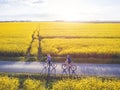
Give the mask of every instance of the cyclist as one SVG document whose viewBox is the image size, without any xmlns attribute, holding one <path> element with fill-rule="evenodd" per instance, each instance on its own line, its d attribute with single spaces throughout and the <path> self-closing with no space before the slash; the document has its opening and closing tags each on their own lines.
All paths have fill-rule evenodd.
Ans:
<svg viewBox="0 0 120 90">
<path fill-rule="evenodd" d="M 46 60 L 50 68 L 51 60 L 51 55 L 49 54 L 47 54 L 47 60 Z"/>
<path fill-rule="evenodd" d="M 71 66 L 71 63 L 72 61 L 69 55 L 67 55 L 65 63 L 66 64 L 69 66 Z"/>
</svg>

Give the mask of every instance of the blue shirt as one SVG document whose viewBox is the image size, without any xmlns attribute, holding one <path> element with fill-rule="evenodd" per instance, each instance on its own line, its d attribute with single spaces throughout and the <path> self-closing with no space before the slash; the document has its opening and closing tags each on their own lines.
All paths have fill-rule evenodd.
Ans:
<svg viewBox="0 0 120 90">
<path fill-rule="evenodd" d="M 51 57 L 49 55 L 47 58 L 48 63 L 50 60 L 51 62 Z"/>
<path fill-rule="evenodd" d="M 71 58 L 69 56 L 67 59 L 68 63 L 71 63 Z"/>
</svg>

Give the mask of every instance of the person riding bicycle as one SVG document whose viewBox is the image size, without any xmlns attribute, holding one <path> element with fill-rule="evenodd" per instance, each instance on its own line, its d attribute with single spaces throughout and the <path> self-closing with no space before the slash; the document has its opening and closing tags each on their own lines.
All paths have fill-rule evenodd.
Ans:
<svg viewBox="0 0 120 90">
<path fill-rule="evenodd" d="M 68 54 L 65 62 L 68 66 L 71 66 L 71 63 L 72 61 L 69 55 Z"/>
<path fill-rule="evenodd" d="M 50 68 L 51 60 L 51 55 L 49 54 L 47 54 L 47 60 L 46 60 Z"/>
</svg>

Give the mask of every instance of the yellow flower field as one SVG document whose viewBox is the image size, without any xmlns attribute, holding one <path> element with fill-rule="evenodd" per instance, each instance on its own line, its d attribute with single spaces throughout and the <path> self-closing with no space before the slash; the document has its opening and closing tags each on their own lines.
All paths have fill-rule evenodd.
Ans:
<svg viewBox="0 0 120 90">
<path fill-rule="evenodd" d="M 39 80 L 40 79 L 36 80 L 37 79 L 24 78 L 24 80 L 23 80 L 19 78 L 4 76 L 0 76 L 0 90 L 120 90 L 120 80 L 118 79 L 113 78 L 109 79 L 103 78 L 105 79 L 94 77 L 86 77 L 79 79 L 69 79 L 59 80 L 52 82 L 51 83 L 51 87 L 45 87 L 45 83 L 47 82 L 43 81 Z"/>
<path fill-rule="evenodd" d="M 19 84 L 19 79 L 17 78 L 10 78 L 7 76 L 0 76 L 0 90 L 18 90 Z"/>
<path fill-rule="evenodd" d="M 118 23 L 87 23 L 59 22 L 1 22 L 0 25 L 0 55 L 3 56 L 24 56 L 27 51 L 28 47 L 29 47 L 32 40 L 32 36 L 35 31 L 39 31 L 40 36 L 44 38 L 41 41 L 41 49 L 43 54 L 50 53 L 56 55 L 64 55 L 68 54 L 79 55 L 89 55 L 94 57 L 96 55 L 115 55 L 120 56 L 120 24 Z M 36 39 L 32 44 L 31 47 L 31 54 L 33 55 L 37 55 L 38 51 L 38 42 L 37 38 Z M 37 34 L 36 32 L 35 36 L 36 38 L 37 36 Z M 66 36 L 70 38 L 64 38 L 62 37 L 67 37 Z M 49 38 L 49 37 L 53 37 L 54 38 Z M 56 37 L 59 36 L 61 37 Z"/>
<path fill-rule="evenodd" d="M 85 38 L 81 39 L 43 39 L 42 42 L 42 51 L 47 54 L 47 53 L 51 53 L 55 54 L 57 53 L 58 55 L 71 54 L 79 54 L 77 55 L 82 54 L 107 54 L 105 55 L 109 54 L 107 55 L 111 54 L 109 55 L 115 54 L 113 55 L 117 54 L 120 54 L 120 40 L 118 39 L 107 39 L 99 38 L 95 38 L 89 39 L 91 38 L 85 39 L 87 38 L 83 39 Z"/>
<path fill-rule="evenodd" d="M 118 80 L 105 80 L 103 81 L 102 79 L 98 78 L 85 78 L 84 80 L 84 78 L 80 80 L 70 80 L 72 79 L 58 81 L 57 83 L 53 84 L 53 89 L 51 90 L 120 90 L 120 81 Z"/>
</svg>

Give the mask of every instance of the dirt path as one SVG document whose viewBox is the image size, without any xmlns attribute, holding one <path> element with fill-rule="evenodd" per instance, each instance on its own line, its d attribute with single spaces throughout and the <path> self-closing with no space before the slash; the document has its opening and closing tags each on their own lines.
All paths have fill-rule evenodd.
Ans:
<svg viewBox="0 0 120 90">
<path fill-rule="evenodd" d="M 77 66 L 77 70 L 72 74 L 83 75 L 91 75 L 95 76 L 93 75 L 98 76 L 120 76 L 120 64 L 76 64 Z M 9 72 L 24 73 L 48 73 L 49 68 L 48 70 L 48 68 L 44 68 L 43 65 L 45 63 L 39 62 L 20 62 L 4 61 L 0 61 L 0 72 Z M 62 63 L 56 63 L 57 65 L 56 69 L 50 68 L 50 73 L 53 74 L 68 74 L 68 73 L 66 70 L 65 73 L 61 67 Z"/>
</svg>

